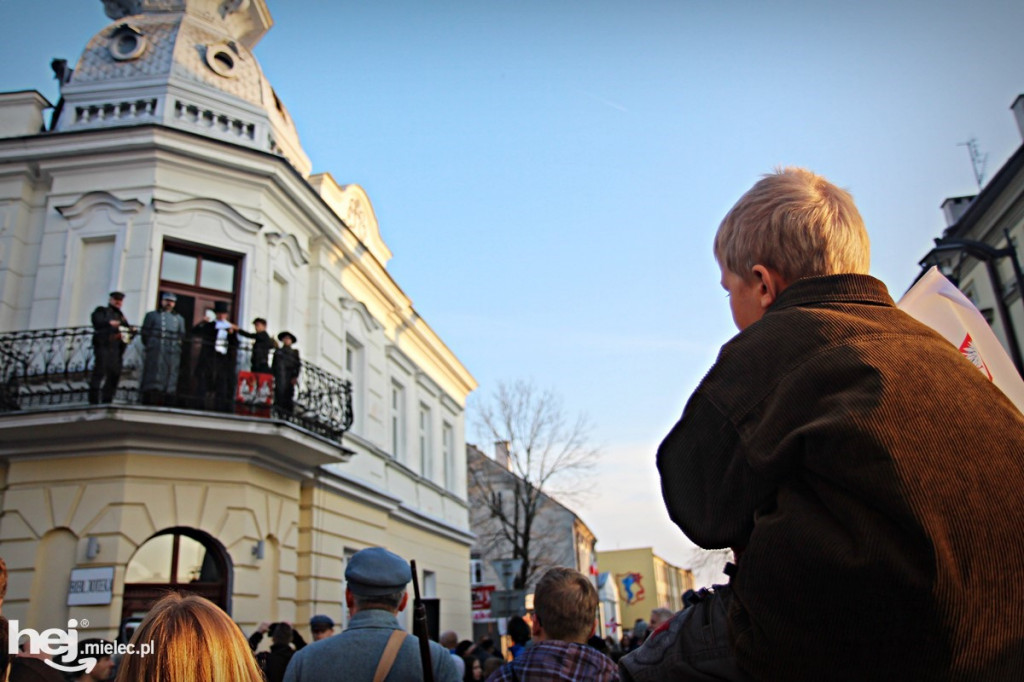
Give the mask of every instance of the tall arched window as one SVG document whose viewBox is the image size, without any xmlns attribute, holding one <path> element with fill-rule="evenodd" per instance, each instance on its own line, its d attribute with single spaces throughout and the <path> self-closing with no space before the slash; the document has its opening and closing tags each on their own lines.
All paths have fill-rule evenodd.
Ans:
<svg viewBox="0 0 1024 682">
<path fill-rule="evenodd" d="M 122 617 L 128 619 L 141 617 L 168 591 L 197 594 L 210 600 L 231 614 L 230 602 L 232 567 L 229 556 L 221 543 L 205 532 L 185 527 L 177 527 L 161 531 L 150 538 L 138 548 L 127 566 Z"/>
</svg>

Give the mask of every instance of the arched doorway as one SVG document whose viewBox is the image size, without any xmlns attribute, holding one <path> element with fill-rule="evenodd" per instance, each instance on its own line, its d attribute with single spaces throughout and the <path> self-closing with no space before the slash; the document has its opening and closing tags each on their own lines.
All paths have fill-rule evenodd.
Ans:
<svg viewBox="0 0 1024 682">
<path fill-rule="evenodd" d="M 156 601 L 170 591 L 196 594 L 207 598 L 230 614 L 231 581 L 233 569 L 230 557 L 221 543 L 207 533 L 187 527 L 176 527 L 163 530 L 152 536 L 138 548 L 127 565 L 122 613 L 122 623 L 136 620 L 144 616 Z"/>
</svg>

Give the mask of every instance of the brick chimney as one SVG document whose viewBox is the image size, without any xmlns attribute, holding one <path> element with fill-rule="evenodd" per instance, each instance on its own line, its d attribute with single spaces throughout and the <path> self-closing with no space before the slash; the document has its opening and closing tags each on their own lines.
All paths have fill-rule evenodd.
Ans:
<svg viewBox="0 0 1024 682">
<path fill-rule="evenodd" d="M 509 441 L 499 441 L 495 441 L 495 460 L 503 467 L 511 471 L 512 469 L 512 464 L 509 451 L 511 445 Z"/>
</svg>

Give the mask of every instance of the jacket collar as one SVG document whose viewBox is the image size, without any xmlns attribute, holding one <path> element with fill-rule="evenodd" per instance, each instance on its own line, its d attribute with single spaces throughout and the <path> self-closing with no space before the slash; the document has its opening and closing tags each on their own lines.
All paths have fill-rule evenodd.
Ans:
<svg viewBox="0 0 1024 682">
<path fill-rule="evenodd" d="M 834 302 L 857 303 L 891 306 L 895 305 L 885 285 L 880 281 L 868 275 L 852 274 L 842 274 L 799 279 L 781 292 L 768 311 L 808 305 Z"/>
</svg>

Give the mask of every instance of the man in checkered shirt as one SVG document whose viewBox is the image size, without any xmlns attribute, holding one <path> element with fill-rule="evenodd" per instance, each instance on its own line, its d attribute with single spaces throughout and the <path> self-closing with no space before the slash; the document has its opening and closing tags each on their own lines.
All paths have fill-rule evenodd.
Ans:
<svg viewBox="0 0 1024 682">
<path fill-rule="evenodd" d="M 570 568 L 556 567 L 546 572 L 537 585 L 534 595 L 533 639 L 531 645 L 515 660 L 505 664 L 488 678 L 488 682 L 536 682 L 578 680 L 582 682 L 618 682 L 620 678 L 617 667 L 611 659 L 585 643 L 594 632 L 598 606 L 598 595 L 594 586 L 586 576 Z"/>
</svg>

